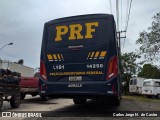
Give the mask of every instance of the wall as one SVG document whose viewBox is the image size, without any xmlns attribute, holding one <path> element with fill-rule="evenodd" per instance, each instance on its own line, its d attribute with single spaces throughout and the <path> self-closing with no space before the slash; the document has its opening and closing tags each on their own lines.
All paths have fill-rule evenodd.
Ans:
<svg viewBox="0 0 160 120">
<path fill-rule="evenodd" d="M 29 67 L 15 63 L 6 61 L 1 61 L 0 59 L 0 68 L 7 69 L 8 69 L 15 72 L 21 73 L 21 76 L 32 77 L 34 76 L 34 71 L 35 73 L 34 68 Z"/>
</svg>

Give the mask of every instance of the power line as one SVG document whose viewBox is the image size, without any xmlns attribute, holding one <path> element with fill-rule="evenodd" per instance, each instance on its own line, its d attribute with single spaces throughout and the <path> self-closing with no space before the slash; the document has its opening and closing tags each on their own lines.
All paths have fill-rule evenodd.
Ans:
<svg viewBox="0 0 160 120">
<path fill-rule="evenodd" d="M 125 37 L 128 29 L 128 25 L 130 16 L 131 7 L 132 3 L 132 0 L 130 2 L 130 6 L 128 6 L 129 4 L 129 0 L 127 3 L 126 16 L 126 24 L 125 29 L 126 33 L 125 31 Z M 124 37 L 123 47 L 124 49 L 125 44 L 125 40 L 126 40 Z M 128 9 L 128 7 L 129 7 L 129 8 Z M 127 15 L 127 13 L 128 13 L 128 14 Z"/>
<path fill-rule="evenodd" d="M 127 4 L 126 11 L 126 16 L 125 25 L 125 29 L 126 29 L 128 18 L 129 5 L 129 0 L 127 0 Z"/>
<path fill-rule="evenodd" d="M 128 18 L 129 5 L 129 0 L 127 0 L 126 13 L 125 28 L 126 29 Z M 123 49 L 125 46 L 125 37 L 123 40 Z M 125 35 L 126 38 L 126 31 L 124 35 Z"/>
<path fill-rule="evenodd" d="M 122 8 L 123 8 L 123 4 L 122 3 L 123 0 L 121 0 L 121 32 L 123 30 L 123 27 L 122 27 L 122 18 L 124 17 L 122 16 Z M 122 53 L 124 49 L 124 46 L 122 47 Z M 125 39 L 125 38 L 122 38 Z M 120 41 L 121 42 L 121 41 Z M 121 43 L 120 44 L 121 44 Z"/>
<path fill-rule="evenodd" d="M 111 0 L 109 0 L 110 4 L 110 9 L 112 15 L 112 5 Z"/>
<path fill-rule="evenodd" d="M 121 1 L 121 32 L 122 30 L 122 0 Z"/>
<path fill-rule="evenodd" d="M 128 26 L 130 15 L 131 8 L 132 2 L 132 0 L 131 0 L 129 10 L 128 19 L 127 20 L 126 31 L 127 33 Z"/>
<path fill-rule="evenodd" d="M 119 4 L 118 0 L 116 0 L 116 7 L 117 19 L 117 31 L 119 31 Z"/>
<path fill-rule="evenodd" d="M 121 50 L 121 40 L 119 39 L 124 38 L 123 46 L 124 49 L 126 34 L 128 29 L 128 25 L 131 11 L 132 0 L 131 1 L 127 0 L 126 16 L 125 26 L 125 30 L 126 31 L 122 31 L 122 0 L 120 2 L 121 2 L 121 24 L 120 22 L 121 26 L 121 31 L 119 30 L 119 1 L 117 0 L 116 1 L 116 7 L 117 21 L 117 37 L 119 42 L 119 46 Z M 120 34 L 124 32 L 125 34 L 125 36 L 123 37 L 122 38 Z M 121 54 L 121 51 L 120 52 Z"/>
</svg>

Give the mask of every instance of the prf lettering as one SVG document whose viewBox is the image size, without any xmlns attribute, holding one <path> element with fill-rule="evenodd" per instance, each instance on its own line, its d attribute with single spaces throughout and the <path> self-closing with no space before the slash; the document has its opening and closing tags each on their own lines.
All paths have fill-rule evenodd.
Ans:
<svg viewBox="0 0 160 120">
<path fill-rule="evenodd" d="M 96 30 L 96 27 L 98 27 L 98 22 L 91 22 L 89 23 L 85 23 L 86 33 L 87 34 L 83 35 L 81 33 L 82 29 L 83 29 L 81 24 L 73 24 L 68 26 L 70 27 L 63 25 L 65 26 L 56 26 L 56 32 L 57 30 L 55 41 L 60 41 L 62 40 L 62 36 L 68 33 L 68 32 L 70 33 L 68 39 L 71 40 L 81 39 L 85 38 L 86 39 L 93 38 L 93 34 Z"/>
</svg>

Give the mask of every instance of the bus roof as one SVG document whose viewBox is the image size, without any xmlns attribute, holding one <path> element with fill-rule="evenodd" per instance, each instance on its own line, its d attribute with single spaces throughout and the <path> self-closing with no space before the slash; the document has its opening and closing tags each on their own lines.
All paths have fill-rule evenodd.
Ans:
<svg viewBox="0 0 160 120">
<path fill-rule="evenodd" d="M 114 18 L 113 15 L 109 14 L 87 14 L 85 15 L 73 16 L 61 18 L 55 19 L 47 22 L 48 24 L 52 24 L 55 23 L 53 24 L 57 23 L 70 21 L 82 19 L 85 18 L 83 19 L 88 19 L 101 18 L 106 18 L 104 17 L 108 18 L 109 17 Z"/>
</svg>

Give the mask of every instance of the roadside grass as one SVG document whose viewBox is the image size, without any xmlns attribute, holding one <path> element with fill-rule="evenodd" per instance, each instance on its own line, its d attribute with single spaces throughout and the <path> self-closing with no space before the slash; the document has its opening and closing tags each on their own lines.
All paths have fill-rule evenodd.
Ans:
<svg viewBox="0 0 160 120">
<path fill-rule="evenodd" d="M 121 97 L 123 98 L 122 99 L 136 100 L 138 100 L 146 102 L 155 102 L 155 103 L 159 102 L 160 104 L 160 99 L 152 98 L 147 98 L 146 96 L 134 95 L 125 95 Z"/>
</svg>

